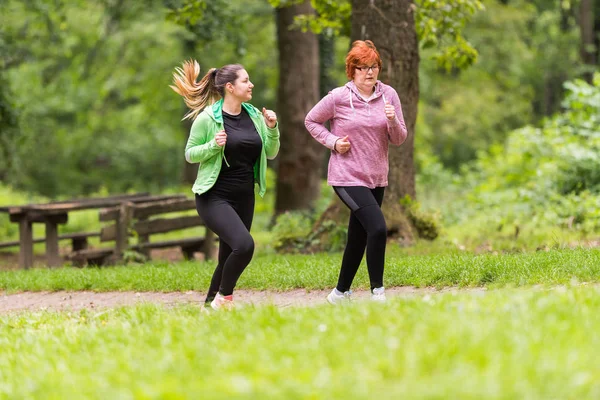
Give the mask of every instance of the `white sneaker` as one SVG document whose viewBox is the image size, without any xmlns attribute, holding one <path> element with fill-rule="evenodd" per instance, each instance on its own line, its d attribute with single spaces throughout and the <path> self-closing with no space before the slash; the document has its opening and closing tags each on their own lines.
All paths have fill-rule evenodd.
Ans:
<svg viewBox="0 0 600 400">
<path fill-rule="evenodd" d="M 230 310 L 234 308 L 235 306 L 233 300 L 233 295 L 225 296 L 219 293 L 217 293 L 217 294 L 211 303 L 211 308 L 215 310 L 225 309 L 226 310 Z"/>
<path fill-rule="evenodd" d="M 379 302 L 386 302 L 386 298 L 384 286 L 379 288 L 374 288 L 371 295 L 371 300 Z"/>
<path fill-rule="evenodd" d="M 341 304 L 348 303 L 351 301 L 351 296 L 352 292 L 349 290 L 343 293 L 340 293 L 335 287 L 327 297 L 327 300 L 330 304 L 335 305 Z"/>
</svg>

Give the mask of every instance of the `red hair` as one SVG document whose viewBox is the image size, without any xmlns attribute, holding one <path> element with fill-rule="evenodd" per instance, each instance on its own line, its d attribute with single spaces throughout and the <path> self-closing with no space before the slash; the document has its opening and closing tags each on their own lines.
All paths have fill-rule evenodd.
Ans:
<svg viewBox="0 0 600 400">
<path fill-rule="evenodd" d="M 356 67 L 360 65 L 372 66 L 375 62 L 381 70 L 382 62 L 379 53 L 372 41 L 368 40 L 365 41 L 359 40 L 352 43 L 352 47 L 346 57 L 346 75 L 351 80 L 353 79 Z"/>
</svg>

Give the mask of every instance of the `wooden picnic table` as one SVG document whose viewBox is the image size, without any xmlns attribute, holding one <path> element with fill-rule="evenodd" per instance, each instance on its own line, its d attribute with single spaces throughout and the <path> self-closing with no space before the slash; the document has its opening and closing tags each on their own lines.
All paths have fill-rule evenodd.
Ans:
<svg viewBox="0 0 600 400">
<path fill-rule="evenodd" d="M 183 197 L 179 195 L 156 195 L 152 196 L 147 193 L 140 193 L 129 195 L 119 195 L 97 198 L 85 198 L 39 204 L 30 204 L 19 206 L 0 206 L 0 212 L 9 213 L 10 221 L 19 225 L 19 267 L 28 269 L 33 263 L 33 223 L 45 223 L 46 261 L 49 266 L 56 266 L 61 264 L 61 259 L 59 255 L 58 246 L 59 237 L 58 232 L 58 225 L 67 223 L 69 213 L 74 211 L 103 208 L 116 206 L 126 202 L 134 203 L 172 199 Z"/>
</svg>

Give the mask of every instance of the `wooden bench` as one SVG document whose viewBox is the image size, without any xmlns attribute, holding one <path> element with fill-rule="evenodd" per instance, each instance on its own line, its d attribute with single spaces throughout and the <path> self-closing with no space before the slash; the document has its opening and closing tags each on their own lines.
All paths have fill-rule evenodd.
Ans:
<svg viewBox="0 0 600 400">
<path fill-rule="evenodd" d="M 115 241 L 115 249 L 86 249 L 74 252 L 69 255 L 69 259 L 80 265 L 95 263 L 102 264 L 119 260 L 126 251 L 136 251 L 149 258 L 151 249 L 180 247 L 185 259 L 192 259 L 197 251 L 204 254 L 205 259 L 211 259 L 214 247 L 215 235 L 207 228 L 205 236 L 162 241 L 150 241 L 150 236 L 204 225 L 202 219 L 198 215 L 150 218 L 165 214 L 184 211 L 196 210 L 195 199 L 179 198 L 172 198 L 168 199 L 137 203 L 125 202 L 118 206 L 100 210 L 99 216 L 100 222 L 113 222 L 101 229 L 100 236 L 100 242 Z M 137 243 L 130 245 L 129 240 L 133 237 L 137 237 Z"/>
<path fill-rule="evenodd" d="M 71 240 L 72 244 L 72 250 L 76 251 L 88 248 L 88 238 L 93 237 L 99 237 L 101 232 L 82 232 L 80 233 L 72 233 L 59 235 L 58 238 L 59 241 L 64 240 Z M 16 240 L 14 241 L 0 242 L 0 249 L 4 248 L 17 247 L 20 245 L 20 241 Z M 32 240 L 32 243 L 45 243 L 47 238 L 36 238 Z"/>
<path fill-rule="evenodd" d="M 72 240 L 75 251 L 86 251 L 87 238 L 91 236 L 99 236 L 101 233 L 58 235 L 58 226 L 67 223 L 69 214 L 76 211 L 95 209 L 103 209 L 107 207 L 114 207 L 126 202 L 134 204 L 171 199 L 185 199 L 184 195 L 151 195 L 147 193 L 139 193 L 135 194 L 115 195 L 106 197 L 88 198 L 82 198 L 38 204 L 31 204 L 11 206 L 0 206 L 0 213 L 7 213 L 11 222 L 19 225 L 19 266 L 26 269 L 33 265 L 33 244 L 43 239 L 33 239 L 32 223 L 45 224 L 45 236 L 44 241 L 46 245 L 46 265 L 51 266 L 62 265 L 63 261 L 59 254 L 59 238 Z M 6 242 L 3 247 L 13 247 L 15 242 Z"/>
</svg>

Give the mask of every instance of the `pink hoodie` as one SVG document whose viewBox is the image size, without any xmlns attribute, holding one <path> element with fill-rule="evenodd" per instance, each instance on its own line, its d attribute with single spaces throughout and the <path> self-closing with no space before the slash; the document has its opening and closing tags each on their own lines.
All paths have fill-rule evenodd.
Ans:
<svg viewBox="0 0 600 400">
<path fill-rule="evenodd" d="M 350 81 L 344 86 L 332 90 L 306 116 L 305 125 L 312 136 L 319 142 L 332 150 L 328 170 L 328 184 L 332 186 L 364 186 L 370 188 L 388 186 L 388 140 L 395 145 L 401 145 L 408 136 L 398 95 L 392 87 L 377 81 L 373 95 L 367 102 L 361 97 L 354 83 Z M 351 146 L 348 152 L 341 154 L 334 150 L 336 140 L 347 135 Z M 392 104 L 396 111 L 396 119 L 389 121 L 385 115 L 384 108 L 386 101 Z M 330 120 L 331 132 L 325 128 L 324 123 Z"/>
</svg>

